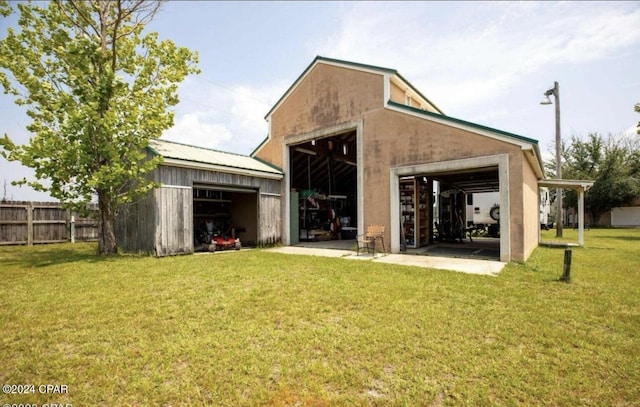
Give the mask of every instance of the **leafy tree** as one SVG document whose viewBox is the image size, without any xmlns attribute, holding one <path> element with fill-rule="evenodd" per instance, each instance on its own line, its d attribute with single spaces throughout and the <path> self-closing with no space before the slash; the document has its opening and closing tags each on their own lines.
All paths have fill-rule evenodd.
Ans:
<svg viewBox="0 0 640 407">
<path fill-rule="evenodd" d="M 177 104 L 177 86 L 189 73 L 197 73 L 197 54 L 168 40 L 159 41 L 157 33 L 143 34 L 143 29 L 160 7 L 160 3 L 141 0 L 91 1 L 51 1 L 43 7 L 30 3 L 17 3 L 12 7 L 0 0 L 0 13 L 6 17 L 11 12 L 19 12 L 18 31 L 9 28 L 5 37 L 0 42 L 0 80 L 5 92 L 15 96 L 15 103 L 26 107 L 31 121 L 27 128 L 33 136 L 27 145 L 15 145 L 6 134 L 0 140 L 0 150 L 5 158 L 17 161 L 35 170 L 36 180 L 15 182 L 46 191 L 71 207 L 83 208 L 92 196 L 97 196 L 100 216 L 99 253 L 116 253 L 115 220 L 119 206 L 134 201 L 156 186 L 147 175 L 159 164 L 159 159 L 147 159 L 144 150 L 150 139 L 159 138 L 163 131 L 173 125 L 173 113 L 167 109 Z"/>
<path fill-rule="evenodd" d="M 594 185 L 585 195 L 585 205 L 591 216 L 592 222 L 596 222 L 603 213 L 617 207 L 627 205 L 640 196 L 640 141 L 636 138 L 622 135 L 618 136 L 609 136 L 606 140 L 596 133 L 588 134 L 586 141 L 573 135 L 570 145 L 562 150 L 563 163 L 562 168 L 564 178 L 594 180 Z M 577 197 L 575 191 L 566 191 L 565 206 L 570 207 L 577 207 Z"/>
</svg>

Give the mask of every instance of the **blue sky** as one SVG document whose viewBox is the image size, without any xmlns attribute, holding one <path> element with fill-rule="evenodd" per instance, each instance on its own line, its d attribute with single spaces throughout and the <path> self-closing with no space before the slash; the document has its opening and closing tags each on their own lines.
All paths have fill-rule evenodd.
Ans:
<svg viewBox="0 0 640 407">
<path fill-rule="evenodd" d="M 562 135 L 564 139 L 596 132 L 606 135 L 633 132 L 640 118 L 633 108 L 640 100 L 640 2 L 349 2 L 203 2 L 169 1 L 147 28 L 178 44 L 199 51 L 201 74 L 187 78 L 180 87 L 174 127 L 163 134 L 163 138 L 233 152 L 248 154 L 266 137 L 268 129 L 265 114 L 317 55 L 395 69 L 448 115 L 538 140 L 543 153 L 551 152 L 555 135 L 553 106 L 539 105 L 544 92 L 558 80 L 560 89 Z M 8 95 L 0 96 L 0 133 L 7 133 L 17 144 L 26 142 L 29 136 L 24 129 L 29 120 Z M 9 185 L 11 180 L 30 174 L 28 169 L 0 158 L 0 187 L 7 183 L 0 196 L 18 200 L 51 200 L 47 195 Z M 0 21 L 2 37 L 10 21 Z"/>
</svg>

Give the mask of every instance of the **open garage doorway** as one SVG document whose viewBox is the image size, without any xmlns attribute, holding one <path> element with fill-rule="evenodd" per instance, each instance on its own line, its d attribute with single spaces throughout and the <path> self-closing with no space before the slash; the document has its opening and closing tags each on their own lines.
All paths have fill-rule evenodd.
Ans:
<svg viewBox="0 0 640 407">
<path fill-rule="evenodd" d="M 352 129 L 347 131 L 327 136 L 309 139 L 303 142 L 288 146 L 289 158 L 290 218 L 290 241 L 291 245 L 300 244 L 315 247 L 346 249 L 351 247 L 357 234 L 358 206 L 358 194 L 357 129 Z"/>
<path fill-rule="evenodd" d="M 258 239 L 258 195 L 256 190 L 250 189 L 221 187 L 213 185 L 199 184 L 193 186 L 193 213 L 194 251 L 209 251 L 209 245 L 214 237 L 220 242 L 218 249 L 229 248 L 238 248 L 232 243 L 235 239 L 239 239 L 242 247 L 255 246 Z"/>
<path fill-rule="evenodd" d="M 400 238 L 401 251 L 414 254 L 498 260 L 500 256 L 499 249 L 500 228 L 499 215 L 499 191 L 498 170 L 496 166 L 479 168 L 449 172 L 432 173 L 403 177 L 400 180 L 401 229 Z"/>
<path fill-rule="evenodd" d="M 396 168 L 392 168 L 391 219 L 392 252 L 443 257 L 469 258 L 508 261 L 509 234 L 508 175 L 505 169 L 508 161 L 504 156 L 487 157 Z"/>
</svg>

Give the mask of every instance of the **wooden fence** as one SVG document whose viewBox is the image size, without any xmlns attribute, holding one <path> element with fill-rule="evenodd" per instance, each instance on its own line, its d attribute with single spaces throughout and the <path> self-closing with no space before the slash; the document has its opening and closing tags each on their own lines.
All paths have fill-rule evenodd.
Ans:
<svg viewBox="0 0 640 407">
<path fill-rule="evenodd" d="M 98 219 L 92 215 L 97 214 L 97 205 L 93 204 L 89 206 L 90 216 L 84 217 L 77 213 L 64 208 L 60 203 L 12 201 L 2 201 L 0 205 L 0 245 L 16 245 L 25 244 L 29 245 L 47 243 L 65 242 L 74 240 L 81 241 L 92 241 L 98 239 Z"/>
</svg>

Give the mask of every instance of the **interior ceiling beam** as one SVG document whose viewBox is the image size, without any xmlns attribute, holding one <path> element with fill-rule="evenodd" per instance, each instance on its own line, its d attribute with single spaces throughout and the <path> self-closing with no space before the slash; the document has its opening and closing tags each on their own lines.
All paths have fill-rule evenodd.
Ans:
<svg viewBox="0 0 640 407">
<path fill-rule="evenodd" d="M 328 194 L 330 186 L 332 193 L 338 192 L 348 193 L 355 188 L 357 180 L 357 164 L 356 131 L 346 133 L 318 139 L 313 143 L 309 141 L 290 146 L 290 157 L 291 183 L 293 187 L 305 189 L 309 187 L 319 189 Z M 328 163 L 331 159 L 331 174 Z M 308 184 L 311 178 L 311 185 Z"/>
</svg>

